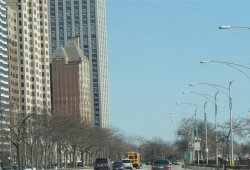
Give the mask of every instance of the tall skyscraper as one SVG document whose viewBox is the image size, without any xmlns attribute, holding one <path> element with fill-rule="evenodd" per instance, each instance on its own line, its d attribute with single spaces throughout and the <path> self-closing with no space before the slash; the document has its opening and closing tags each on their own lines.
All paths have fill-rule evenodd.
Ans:
<svg viewBox="0 0 250 170">
<path fill-rule="evenodd" d="M 8 34 L 7 29 L 6 8 L 5 4 L 5 0 L 0 0 L 0 9 L 1 7 L 0 14 L 0 21 L 1 25 L 0 30 L 0 40 L 1 38 L 0 45 L 0 85 L 0 100 L 1 108 L 3 103 L 5 106 L 9 104 L 9 90 L 8 71 L 8 64 L 7 45 L 7 36 Z"/>
<path fill-rule="evenodd" d="M 105 0 L 50 0 L 49 6 L 50 14 L 50 30 L 51 56 L 55 51 L 57 47 L 64 47 L 69 39 L 73 37 L 79 37 L 80 41 L 80 45 L 83 52 L 85 56 L 89 59 L 90 65 L 91 80 L 92 94 L 92 113 L 94 116 L 95 121 L 95 125 L 102 127 L 109 127 L 108 91 L 107 59 L 106 34 L 106 29 Z"/>
<path fill-rule="evenodd" d="M 48 24 L 48 0 L 42 0 L 37 1 L 31 0 L 6 0 L 6 3 L 11 9 L 9 16 L 12 16 L 12 21 L 9 21 L 10 25 L 8 30 L 9 34 L 9 40 L 10 44 L 9 49 L 12 51 L 9 53 L 10 65 L 10 82 L 11 96 L 10 100 L 12 109 L 24 114 L 35 113 L 40 114 L 44 112 L 49 112 L 51 108 L 50 83 L 49 52 L 49 39 L 48 32 L 49 34 Z"/>
<path fill-rule="evenodd" d="M 10 146 L 10 142 L 6 139 L 6 135 L 8 135 L 9 130 L 8 125 L 10 122 L 10 118 L 9 120 L 10 115 L 9 108 L 9 90 L 8 69 L 8 65 L 7 44 L 7 37 L 8 33 L 7 31 L 7 27 L 6 12 L 7 14 L 5 0 L 0 0 L 0 9 L 1 7 L 0 14 L 0 21 L 1 25 L 0 30 L 0 78 L 0 156 L 1 162 L 6 160 L 6 159 L 9 155 Z"/>
<path fill-rule="evenodd" d="M 7 22 L 6 15 L 7 13 L 5 4 L 5 0 L 0 0 L 0 9 L 1 7 L 0 14 L 0 21 L 1 25 L 0 30 L 0 40 L 1 38 L 0 45 L 0 104 L 1 110 L 7 110 L 8 112 L 9 98 L 9 89 L 8 70 L 8 64 L 7 45 L 7 34 L 8 36 L 7 27 Z"/>
</svg>

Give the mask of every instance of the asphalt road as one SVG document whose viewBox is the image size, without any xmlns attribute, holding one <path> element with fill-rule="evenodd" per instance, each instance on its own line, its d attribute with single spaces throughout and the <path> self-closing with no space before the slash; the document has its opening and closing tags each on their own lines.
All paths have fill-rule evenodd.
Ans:
<svg viewBox="0 0 250 170">
<path fill-rule="evenodd" d="M 182 166 L 180 165 L 173 165 L 172 170 L 191 170 L 189 169 L 182 168 Z M 144 165 L 139 169 L 142 170 L 151 170 L 151 166 L 149 165 Z M 135 169 L 134 168 L 134 170 L 135 170 Z"/>
<path fill-rule="evenodd" d="M 172 169 L 170 170 L 191 170 L 187 168 L 182 168 L 182 166 L 180 165 L 173 165 Z M 135 169 L 135 168 L 132 170 L 151 170 L 151 165 L 146 165 L 144 164 L 140 169 Z M 93 170 L 93 168 L 84 168 L 82 169 L 57 169 L 60 170 Z"/>
</svg>

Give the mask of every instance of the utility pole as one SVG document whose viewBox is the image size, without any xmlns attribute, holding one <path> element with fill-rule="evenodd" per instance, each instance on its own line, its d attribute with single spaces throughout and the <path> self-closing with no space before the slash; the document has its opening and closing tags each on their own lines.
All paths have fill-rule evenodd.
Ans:
<svg viewBox="0 0 250 170">
<path fill-rule="evenodd" d="M 230 117 L 230 124 L 231 138 L 231 162 L 230 160 L 232 166 L 233 164 L 234 166 L 234 159 L 233 144 L 233 133 L 232 118 L 232 103 L 231 90 L 231 86 L 233 81 L 230 81 L 229 84 L 229 89 L 228 87 L 229 91 L 229 103 Z"/>
<path fill-rule="evenodd" d="M 205 112 L 207 102 L 205 102 L 204 105 L 204 116 L 205 130 L 205 145 L 206 159 L 206 164 L 208 164 L 208 147 L 207 142 L 208 144 L 207 137 L 207 117 L 206 110 Z"/>
<path fill-rule="evenodd" d="M 219 92 L 220 91 L 217 91 L 214 97 L 215 103 L 215 135 L 216 149 L 216 164 L 218 167 L 218 141 L 217 126 L 217 96 Z"/>
</svg>

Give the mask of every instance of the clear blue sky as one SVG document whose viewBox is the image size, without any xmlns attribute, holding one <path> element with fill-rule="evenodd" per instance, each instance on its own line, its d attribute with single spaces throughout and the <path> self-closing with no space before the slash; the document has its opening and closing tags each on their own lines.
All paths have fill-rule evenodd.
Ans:
<svg viewBox="0 0 250 170">
<path fill-rule="evenodd" d="M 106 0 L 107 10 L 107 19 L 109 70 L 109 82 L 110 114 L 111 126 L 118 128 L 127 135 L 140 136 L 150 139 L 157 137 L 167 141 L 173 141 L 175 138 L 175 130 L 171 123 L 169 113 L 175 112 L 173 119 L 176 123 L 175 128 L 182 117 L 191 117 L 194 111 L 193 107 L 186 105 L 176 105 L 176 102 L 187 102 L 202 106 L 205 101 L 205 99 L 196 95 L 188 94 L 183 96 L 182 91 L 192 91 L 214 95 L 216 91 L 208 86 L 204 86 L 188 87 L 189 83 L 194 82 L 200 82 L 217 84 L 228 87 L 229 80 L 234 80 L 232 87 L 233 109 L 233 118 L 246 117 L 250 108 L 250 79 L 248 79 L 241 73 L 232 68 L 222 64 L 212 63 L 204 65 L 200 64 L 200 61 L 205 59 L 213 60 L 228 61 L 248 66 L 250 66 L 250 30 L 244 29 L 218 30 L 218 25 L 227 24 L 238 26 L 250 26 L 250 0 L 136 0 Z M 218 121 L 223 122 L 229 120 L 228 99 L 224 94 L 218 94 Z M 208 122 L 214 122 L 214 108 L 212 103 L 207 104 Z M 203 120 L 203 113 L 199 111 L 198 118 Z M 250 70 L 242 70 L 250 76 Z"/>
</svg>

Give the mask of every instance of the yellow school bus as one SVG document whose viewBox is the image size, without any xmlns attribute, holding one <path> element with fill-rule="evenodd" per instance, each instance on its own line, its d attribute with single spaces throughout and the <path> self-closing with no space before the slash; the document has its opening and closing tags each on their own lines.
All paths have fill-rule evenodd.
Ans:
<svg viewBox="0 0 250 170">
<path fill-rule="evenodd" d="M 130 159 L 133 165 L 133 167 L 137 168 L 138 170 L 140 167 L 140 160 L 141 162 L 140 154 L 136 152 L 126 152 L 125 155 L 126 158 Z"/>
</svg>

